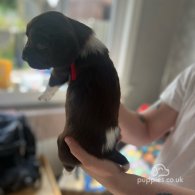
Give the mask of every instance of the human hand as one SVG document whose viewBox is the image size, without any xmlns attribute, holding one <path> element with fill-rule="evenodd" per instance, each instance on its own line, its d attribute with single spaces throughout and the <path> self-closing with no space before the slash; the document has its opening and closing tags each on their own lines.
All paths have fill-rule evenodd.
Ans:
<svg viewBox="0 0 195 195">
<path fill-rule="evenodd" d="M 94 178 L 108 189 L 112 193 L 116 195 L 127 195 L 132 194 L 136 195 L 145 194 L 161 194 L 161 192 L 170 192 L 170 194 L 183 194 L 194 195 L 195 191 L 185 188 L 158 182 L 151 182 L 151 185 L 148 185 L 149 180 L 148 179 L 131 174 L 126 174 L 122 168 L 116 164 L 108 160 L 102 160 L 95 157 L 86 152 L 75 140 L 69 137 L 65 137 L 65 141 L 68 145 L 72 154 L 82 163 L 81 167 L 86 171 Z M 138 179 L 142 181 L 144 182 L 138 185 Z"/>
<path fill-rule="evenodd" d="M 81 162 L 81 167 L 92 176 L 92 177 L 101 182 L 103 179 L 110 178 L 115 178 L 124 174 L 124 169 L 123 169 L 118 165 L 108 160 L 103 159 L 99 159 L 94 156 L 91 155 L 84 150 L 73 138 L 67 137 L 66 136 L 65 141 L 68 145 L 72 154 Z"/>
</svg>

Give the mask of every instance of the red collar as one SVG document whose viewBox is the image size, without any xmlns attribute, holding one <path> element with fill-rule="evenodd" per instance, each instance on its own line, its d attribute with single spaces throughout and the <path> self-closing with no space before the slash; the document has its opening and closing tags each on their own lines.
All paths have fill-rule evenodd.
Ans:
<svg viewBox="0 0 195 195">
<path fill-rule="evenodd" d="M 72 63 L 71 66 L 71 81 L 77 80 L 76 79 L 76 68 L 74 63 Z"/>
</svg>

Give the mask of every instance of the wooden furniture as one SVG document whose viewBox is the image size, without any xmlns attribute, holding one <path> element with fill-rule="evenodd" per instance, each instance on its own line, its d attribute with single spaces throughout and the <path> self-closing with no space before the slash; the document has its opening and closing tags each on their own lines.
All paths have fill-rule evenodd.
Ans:
<svg viewBox="0 0 195 195">
<path fill-rule="evenodd" d="M 18 192 L 9 194 L 10 195 L 62 195 L 60 190 L 56 182 L 53 172 L 49 163 L 47 159 L 43 156 L 40 157 L 41 169 L 40 167 L 41 173 L 41 179 L 39 187 L 37 189 L 33 188 L 27 188 L 23 190 L 19 191 Z"/>
</svg>

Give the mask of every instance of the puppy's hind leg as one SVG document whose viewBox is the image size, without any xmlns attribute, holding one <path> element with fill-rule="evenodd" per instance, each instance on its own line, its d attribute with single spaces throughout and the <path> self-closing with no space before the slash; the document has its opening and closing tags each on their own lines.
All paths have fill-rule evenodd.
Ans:
<svg viewBox="0 0 195 195">
<path fill-rule="evenodd" d="M 63 165 L 66 170 L 66 171 L 71 172 L 75 167 L 76 166 L 77 166 L 81 163 L 75 158 L 77 157 L 73 156 L 67 144 L 65 143 L 64 138 L 61 134 L 58 138 L 57 142 L 58 148 L 58 154 L 59 158 L 61 161 Z"/>
<path fill-rule="evenodd" d="M 128 161 L 125 156 L 122 155 L 119 151 L 115 150 L 112 151 L 114 152 L 112 152 L 106 156 L 106 159 L 110 160 L 120 165 L 121 167 L 125 172 L 128 171 L 128 170 L 130 166 L 129 162 Z"/>
</svg>

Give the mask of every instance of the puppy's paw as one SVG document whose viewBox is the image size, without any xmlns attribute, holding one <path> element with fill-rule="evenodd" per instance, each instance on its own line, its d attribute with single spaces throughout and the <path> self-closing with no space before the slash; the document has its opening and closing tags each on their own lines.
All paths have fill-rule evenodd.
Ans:
<svg viewBox="0 0 195 195">
<path fill-rule="evenodd" d="M 50 101 L 50 99 L 51 99 L 53 95 L 51 94 L 44 93 L 43 95 L 42 93 L 41 97 L 40 95 L 38 99 L 41 101 L 45 101 L 46 102 Z"/>
<path fill-rule="evenodd" d="M 45 101 L 46 102 L 50 101 L 50 100 L 54 95 L 58 89 L 60 87 L 57 86 L 53 87 L 47 86 L 46 90 L 38 99 L 41 101 Z"/>
</svg>

